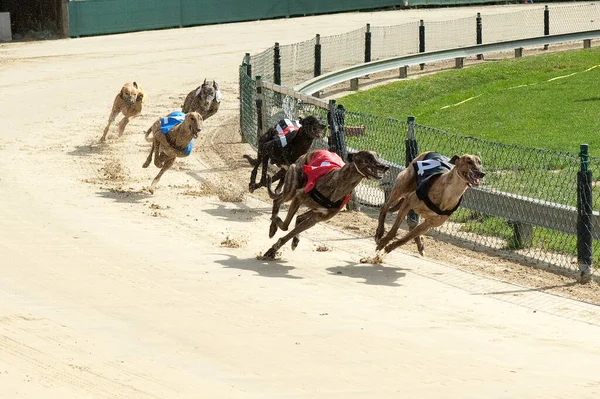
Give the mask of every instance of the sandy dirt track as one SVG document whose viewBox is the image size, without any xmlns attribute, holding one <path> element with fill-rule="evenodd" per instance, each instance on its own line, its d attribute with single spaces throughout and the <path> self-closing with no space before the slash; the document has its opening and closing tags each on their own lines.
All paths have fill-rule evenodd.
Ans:
<svg viewBox="0 0 600 399">
<path fill-rule="evenodd" d="M 238 130 L 237 68 L 245 52 L 259 52 L 275 41 L 284 44 L 358 28 L 366 23 L 392 25 L 411 20 L 456 18 L 472 14 L 472 9 L 452 9 L 343 14 L 41 42 L 0 44 L 0 330 L 0 398 L 483 398 L 597 398 L 600 394 L 600 346 L 600 310 L 597 306 L 548 293 L 554 284 L 565 291 L 581 289 L 560 278 L 539 277 L 543 290 L 514 285 L 472 271 L 484 265 L 500 274 L 511 272 L 506 262 L 477 256 L 454 263 L 453 255 L 419 258 L 409 249 L 392 253 L 384 265 L 362 265 L 358 259 L 373 252 L 373 239 L 344 223 L 320 225 L 303 235 L 297 251 L 285 247 L 280 261 L 265 263 L 254 258 L 269 248 L 268 230 L 270 205 L 261 194 L 246 195 L 249 170 L 240 155 L 251 148 L 241 143 Z M 158 170 L 140 168 L 150 148 L 141 134 L 158 116 L 179 108 L 186 94 L 207 77 L 221 81 L 224 101 L 218 114 L 206 122 L 206 130 L 192 154 L 164 175 L 154 196 L 144 191 Z M 98 144 L 114 97 L 123 83 L 132 79 L 142 84 L 148 94 L 143 116 L 130 122 L 125 136 L 118 138 L 114 124 L 106 144 Z M 479 7 L 482 13 L 513 11 L 514 7 Z M 427 240 L 429 252 L 455 251 Z"/>
</svg>

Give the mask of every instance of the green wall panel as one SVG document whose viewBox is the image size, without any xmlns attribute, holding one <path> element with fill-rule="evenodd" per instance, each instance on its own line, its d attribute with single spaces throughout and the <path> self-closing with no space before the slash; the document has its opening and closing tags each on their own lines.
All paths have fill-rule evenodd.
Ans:
<svg viewBox="0 0 600 399">
<path fill-rule="evenodd" d="M 404 0 L 331 0 L 327 1 L 317 0 L 80 0 L 68 2 L 70 36 L 75 37 L 89 35 L 116 33 L 173 27 L 245 21 L 292 16 L 329 13 L 386 7 L 405 4 Z M 409 6 L 468 4 L 494 2 L 489 0 L 406 0 Z"/>
</svg>

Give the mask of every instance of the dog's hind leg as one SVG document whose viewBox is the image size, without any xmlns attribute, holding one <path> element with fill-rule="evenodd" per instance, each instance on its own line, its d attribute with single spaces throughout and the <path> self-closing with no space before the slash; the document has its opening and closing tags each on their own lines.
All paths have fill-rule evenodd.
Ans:
<svg viewBox="0 0 600 399">
<path fill-rule="evenodd" d="M 162 168 L 154 179 L 149 189 L 149 193 L 153 194 L 155 190 L 155 188 L 162 175 L 173 165 L 176 159 L 177 158 L 173 157 L 166 160 L 165 160 Z"/>
<path fill-rule="evenodd" d="M 411 230 L 403 237 L 394 241 L 385 247 L 385 253 L 389 253 L 389 252 L 413 239 L 420 238 L 420 236 L 426 233 L 430 228 L 440 226 L 441 224 L 429 222 L 426 218 L 424 221 Z"/>
<path fill-rule="evenodd" d="M 382 207 L 379 214 L 378 221 L 378 226 L 375 233 L 375 240 L 378 244 L 385 231 L 385 221 L 386 217 L 389 212 L 396 212 L 404 201 L 404 198 L 402 197 L 395 203 L 389 200 Z"/>
<path fill-rule="evenodd" d="M 256 178 L 258 171 L 259 168 L 262 162 L 261 161 L 261 156 L 260 153 L 255 161 L 253 169 L 251 172 L 249 187 L 249 192 L 251 193 L 256 189 L 259 187 L 256 183 Z"/>
<path fill-rule="evenodd" d="M 276 185 L 275 191 L 276 193 L 280 192 L 280 191 L 284 184 L 284 178 L 286 173 L 286 169 L 282 168 L 281 168 L 274 174 L 271 180 L 273 182 L 278 180 L 279 181 L 277 187 Z"/>
<path fill-rule="evenodd" d="M 410 203 L 407 199 L 404 199 L 399 209 L 395 220 L 393 225 L 386 235 L 381 238 L 378 242 L 377 249 L 378 251 L 382 249 L 387 243 L 395 237 L 402 222 L 403 222 L 411 208 Z"/>
</svg>

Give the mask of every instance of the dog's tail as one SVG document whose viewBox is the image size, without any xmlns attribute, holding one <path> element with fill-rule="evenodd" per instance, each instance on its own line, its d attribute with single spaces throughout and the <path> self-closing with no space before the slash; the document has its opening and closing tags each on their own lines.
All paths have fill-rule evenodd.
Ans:
<svg viewBox="0 0 600 399">
<path fill-rule="evenodd" d="M 272 200 L 278 199 L 283 195 L 282 192 L 277 192 L 272 190 L 271 186 L 272 182 L 272 177 L 269 175 L 267 175 L 267 182 L 266 186 L 269 196 Z"/>
<path fill-rule="evenodd" d="M 152 142 L 154 138 L 153 136 L 151 137 L 149 137 L 152 132 L 152 127 L 145 132 L 145 140 L 148 142 Z"/>
<path fill-rule="evenodd" d="M 251 157 L 250 155 L 244 154 L 243 156 L 249 163 L 252 167 L 256 166 L 258 160 Z"/>
</svg>

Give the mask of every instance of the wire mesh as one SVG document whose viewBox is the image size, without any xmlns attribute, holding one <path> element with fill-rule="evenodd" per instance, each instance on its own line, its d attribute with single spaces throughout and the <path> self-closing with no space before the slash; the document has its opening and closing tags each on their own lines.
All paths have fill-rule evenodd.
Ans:
<svg viewBox="0 0 600 399">
<path fill-rule="evenodd" d="M 425 51 L 434 51 L 471 46 L 477 44 L 476 37 L 476 16 L 471 17 L 447 21 L 435 21 L 425 23 Z"/>
<path fill-rule="evenodd" d="M 314 77 L 315 47 L 316 39 L 313 39 L 290 45 L 280 46 L 282 78 L 282 85 L 292 86 L 298 83 L 306 81 Z"/>
<path fill-rule="evenodd" d="M 544 7 L 537 7 L 511 13 L 498 14 L 494 15 L 482 15 L 482 39 L 483 43 L 491 43 L 537 37 L 544 35 Z"/>
<path fill-rule="evenodd" d="M 322 53 L 322 73 L 326 73 L 350 66 L 362 63 L 364 62 L 365 44 L 365 37 L 366 27 L 346 33 L 338 35 L 321 37 Z"/>
<path fill-rule="evenodd" d="M 252 77 L 261 76 L 264 81 L 274 82 L 274 46 L 271 47 L 256 55 L 251 55 L 250 59 L 250 63 L 252 67 Z"/>
<path fill-rule="evenodd" d="M 550 34 L 559 34 L 576 32 L 600 29 L 600 8 L 598 4 L 592 3 L 582 4 L 566 5 L 549 9 L 549 26 Z"/>
<path fill-rule="evenodd" d="M 418 52 L 419 38 L 419 34 L 418 30 L 419 26 L 418 22 L 413 22 L 400 25 L 379 27 L 375 26 L 371 27 L 372 40 L 371 43 L 371 60 L 376 60 L 406 55 L 414 54 Z"/>
</svg>

